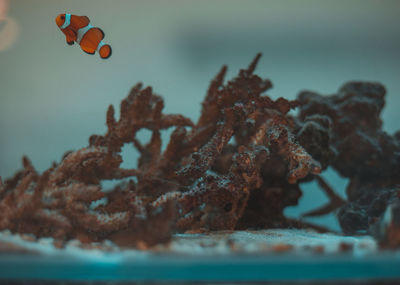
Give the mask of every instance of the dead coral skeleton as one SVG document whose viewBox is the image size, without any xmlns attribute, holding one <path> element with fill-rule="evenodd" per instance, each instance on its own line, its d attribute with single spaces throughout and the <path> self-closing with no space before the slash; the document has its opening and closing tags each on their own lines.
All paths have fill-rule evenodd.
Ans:
<svg viewBox="0 0 400 285">
<path fill-rule="evenodd" d="M 241 70 L 236 78 L 224 84 L 224 79 L 227 69 L 225 65 L 211 83 L 202 106 L 201 115 L 197 123 L 181 115 L 166 115 L 161 112 L 164 106 L 162 98 L 154 94 L 151 88 L 137 84 L 120 104 L 120 118 L 116 121 L 113 106 L 108 107 L 106 122 L 108 129 L 105 135 L 94 135 L 90 137 L 88 147 L 65 154 L 62 160 L 40 175 L 36 172 L 27 158 L 23 159 L 24 169 L 0 184 L 0 229 L 9 229 L 14 232 L 34 234 L 38 237 L 50 236 L 60 240 L 78 239 L 85 243 L 109 239 L 121 245 L 144 248 L 159 243 L 168 241 L 174 232 L 298 226 L 305 226 L 301 222 L 288 219 L 283 215 L 284 208 L 290 205 L 296 205 L 301 194 L 299 182 L 312 179 L 330 164 L 344 174 L 359 176 L 351 172 L 353 158 L 347 159 L 346 145 L 351 144 L 346 138 L 357 133 L 351 121 L 343 121 L 339 113 L 353 111 L 351 104 L 346 104 L 351 96 L 349 92 L 374 88 L 355 84 L 346 85 L 343 90 L 347 94 L 325 99 L 313 93 L 301 93 L 298 100 L 292 101 L 280 98 L 275 101 L 263 93 L 272 87 L 271 81 L 261 78 L 253 73 L 259 59 L 259 53 L 247 69 Z M 140 152 L 137 169 L 124 169 L 120 167 L 122 162 L 121 149 L 126 143 L 134 147 Z M 307 215 L 325 214 L 341 206 L 344 202 L 319 177 L 318 181 L 331 200 L 328 205 Z M 365 130 L 373 126 L 376 132 L 379 127 L 379 112 L 367 105 L 374 112 L 372 117 L 364 115 L 358 120 Z M 121 179 L 136 177 L 136 182 L 132 179 L 122 182 L 108 191 L 101 188 L 100 181 L 107 179 Z M 153 132 L 150 141 L 143 146 L 135 136 L 143 128 Z M 166 149 L 162 152 L 161 129 L 174 128 Z M 296 118 L 288 112 L 300 105 L 300 115 Z M 363 147 L 369 149 L 364 135 L 357 139 L 364 141 Z M 374 101 L 375 95 L 367 92 L 366 98 Z M 378 158 L 372 158 L 371 163 L 375 163 Z M 380 133 L 383 139 L 388 138 Z"/>
</svg>

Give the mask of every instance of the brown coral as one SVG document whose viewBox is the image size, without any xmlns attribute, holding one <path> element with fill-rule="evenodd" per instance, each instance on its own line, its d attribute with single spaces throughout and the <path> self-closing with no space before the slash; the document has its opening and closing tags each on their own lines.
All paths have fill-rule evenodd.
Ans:
<svg viewBox="0 0 400 285">
<path fill-rule="evenodd" d="M 301 194 L 299 182 L 313 178 L 329 165 L 333 165 L 339 172 L 353 178 L 349 193 L 352 202 L 361 180 L 372 172 L 367 168 L 371 165 L 384 167 L 375 180 L 370 177 L 369 181 L 376 183 L 389 177 L 388 165 L 380 162 L 382 158 L 393 159 L 394 139 L 380 131 L 379 111 L 383 104 L 382 88 L 377 85 L 349 84 L 342 88 L 340 95 L 324 97 L 308 92 L 302 93 L 295 102 L 280 98 L 274 101 L 263 93 L 272 87 L 271 82 L 252 74 L 261 55 L 259 54 L 247 69 L 241 70 L 237 77 L 227 83 L 223 83 L 227 68 L 224 66 L 211 83 L 202 106 L 201 115 L 196 125 L 182 115 L 166 115 L 162 113 L 163 100 L 148 87 L 143 89 L 138 83 L 121 103 L 119 120 L 115 119 L 113 105 L 108 108 L 106 121 L 108 129 L 105 135 L 91 135 L 88 147 L 65 154 L 62 160 L 40 175 L 36 172 L 27 158 L 23 159 L 24 169 L 0 185 L 0 229 L 9 229 L 15 232 L 32 233 L 38 236 L 51 236 L 59 240 L 79 239 L 85 243 L 109 239 L 121 245 L 144 248 L 168 240 L 174 232 L 301 226 L 301 222 L 288 219 L 282 214 L 285 206 L 296 205 Z M 120 152 L 124 144 L 130 144 L 140 152 L 137 169 L 124 169 L 120 167 L 122 160 Z M 318 180 L 332 202 L 308 215 L 324 214 L 344 204 L 322 180 Z M 141 129 L 149 129 L 152 133 L 150 142 L 143 146 L 135 137 Z M 123 180 L 112 189 L 105 191 L 100 185 L 101 180 L 132 178 L 138 179 Z M 160 130 L 175 128 L 163 153 Z M 288 111 L 300 105 L 299 117 L 290 116 Z M 362 151 L 373 152 L 370 159 L 364 163 Z M 361 147 L 357 153 L 351 151 L 353 142 L 358 142 Z M 379 152 L 375 146 L 379 143 L 386 142 Z M 399 167 L 394 160 L 390 167 Z M 357 111 L 363 105 L 363 111 Z"/>
<path fill-rule="evenodd" d="M 329 123 L 322 127 L 329 136 L 329 153 L 327 153 L 328 148 L 315 148 L 309 152 L 315 157 L 327 157 L 331 164 L 341 175 L 350 179 L 347 189 L 348 202 L 340 210 L 338 214 L 339 221 L 345 233 L 365 232 L 369 230 L 370 225 L 376 222 L 384 212 L 387 206 L 398 196 L 400 181 L 400 147 L 398 134 L 391 136 L 381 129 L 382 125 L 380 114 L 384 104 L 385 89 L 380 83 L 356 82 L 350 82 L 341 87 L 337 95 L 325 96 L 319 95 L 313 92 L 302 92 L 298 98 L 300 106 L 300 119 L 306 121 L 312 117 L 322 118 Z"/>
</svg>

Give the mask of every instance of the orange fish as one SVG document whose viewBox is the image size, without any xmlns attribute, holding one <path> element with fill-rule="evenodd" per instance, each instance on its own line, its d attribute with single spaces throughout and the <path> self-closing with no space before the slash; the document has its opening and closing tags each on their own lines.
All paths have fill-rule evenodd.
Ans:
<svg viewBox="0 0 400 285">
<path fill-rule="evenodd" d="M 110 45 L 106 44 L 102 41 L 104 37 L 104 32 L 100 28 L 90 25 L 90 19 L 86 16 L 80 16 L 68 14 L 59 14 L 55 20 L 57 25 L 66 36 L 66 40 L 69 45 L 73 45 L 75 41 L 80 45 L 82 50 L 89 54 L 94 54 L 97 50 L 99 53 L 101 58 L 105 59 L 111 56 L 112 50 Z"/>
</svg>

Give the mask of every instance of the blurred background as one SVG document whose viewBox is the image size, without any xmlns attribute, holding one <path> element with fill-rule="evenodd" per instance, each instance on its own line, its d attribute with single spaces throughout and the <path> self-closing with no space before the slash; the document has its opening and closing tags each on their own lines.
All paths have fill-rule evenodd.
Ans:
<svg viewBox="0 0 400 285">
<path fill-rule="evenodd" d="M 325 94 L 335 93 L 348 80 L 362 80 L 379 81 L 387 87 L 386 106 L 382 115 L 385 130 L 392 133 L 399 128 L 400 114 L 400 1 L 344 0 L 325 1 L 309 0 L 240 1 L 234 0 L 203 0 L 199 1 L 179 0 L 159 1 L 93 0 L 35 0 L 0 0 L 0 175 L 4 180 L 21 168 L 21 157 L 26 154 L 40 172 L 47 169 L 53 161 L 59 161 L 64 151 L 86 147 L 89 135 L 105 133 L 105 113 L 109 103 L 117 106 L 137 81 L 152 86 L 155 92 L 165 98 L 165 113 L 180 113 L 195 120 L 199 117 L 200 105 L 210 81 L 224 63 L 229 67 L 228 78 L 234 76 L 240 68 L 246 67 L 258 51 L 264 54 L 255 73 L 272 80 L 274 87 L 268 94 L 273 98 L 283 97 L 294 99 L 300 90 L 309 89 Z M 57 15 L 64 12 L 89 16 L 92 25 L 102 28 L 105 33 L 104 41 L 113 47 L 113 55 L 107 60 L 101 60 L 98 55 L 86 55 L 77 44 L 69 47 L 54 20 Z M 322 204 L 327 200 L 314 183 L 302 184 L 304 194 L 298 207 L 287 208 L 287 214 L 296 217 L 301 213 Z M 334 189 L 342 195 L 347 182 L 330 169 L 323 175 Z M 335 218 L 331 215 L 307 220 L 339 229 Z M 134 167 L 136 153 L 129 147 L 124 149 L 124 167 Z M 149 133 L 140 132 L 140 140 L 149 139 Z M 170 132 L 164 132 L 165 142 Z"/>
</svg>

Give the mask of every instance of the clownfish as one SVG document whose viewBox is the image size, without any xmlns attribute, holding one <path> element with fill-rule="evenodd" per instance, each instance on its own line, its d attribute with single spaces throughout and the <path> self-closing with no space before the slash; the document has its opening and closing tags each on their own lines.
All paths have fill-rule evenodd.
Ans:
<svg viewBox="0 0 400 285">
<path fill-rule="evenodd" d="M 66 36 L 67 44 L 72 45 L 76 42 L 78 43 L 83 51 L 89 54 L 93 54 L 97 51 L 102 59 L 105 59 L 111 56 L 112 50 L 110 45 L 106 44 L 102 41 L 104 37 L 104 32 L 100 28 L 90 25 L 90 19 L 86 16 L 80 16 L 68 14 L 59 14 L 55 20 L 57 25 Z"/>
</svg>

